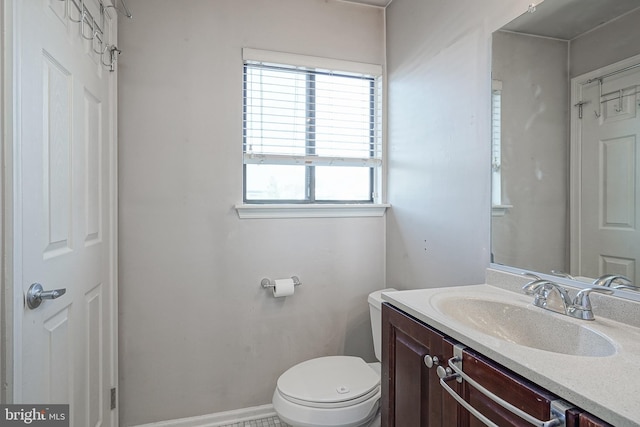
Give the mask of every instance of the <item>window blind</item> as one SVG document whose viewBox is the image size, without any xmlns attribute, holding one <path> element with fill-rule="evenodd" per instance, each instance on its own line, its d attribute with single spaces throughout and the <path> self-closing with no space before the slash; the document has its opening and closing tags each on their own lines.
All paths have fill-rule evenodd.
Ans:
<svg viewBox="0 0 640 427">
<path fill-rule="evenodd" d="M 492 118 L 491 122 L 492 142 L 492 205 L 497 206 L 502 205 L 501 172 L 501 138 L 502 96 L 502 82 L 494 79 L 492 82 L 491 109 Z"/>
<path fill-rule="evenodd" d="M 299 165 L 315 166 L 351 166 L 376 167 L 382 164 L 381 85 L 381 66 L 280 53 L 245 49 L 243 53 L 244 59 L 244 76 L 243 147 L 245 164 Z"/>
</svg>

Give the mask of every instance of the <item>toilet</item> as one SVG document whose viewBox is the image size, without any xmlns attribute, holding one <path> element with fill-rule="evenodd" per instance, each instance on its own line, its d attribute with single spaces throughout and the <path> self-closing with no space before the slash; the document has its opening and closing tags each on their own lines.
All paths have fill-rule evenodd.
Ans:
<svg viewBox="0 0 640 427">
<path fill-rule="evenodd" d="M 295 427 L 376 427 L 380 425 L 379 403 L 381 394 L 380 384 L 381 370 L 381 306 L 382 302 L 381 293 L 396 290 L 390 288 L 371 293 L 368 298 L 375 354 L 378 362 L 367 363 L 359 357 L 345 356 L 327 356 L 309 360 L 298 364 L 289 369 L 279 377 L 272 401 L 275 411 L 282 421 Z"/>
</svg>

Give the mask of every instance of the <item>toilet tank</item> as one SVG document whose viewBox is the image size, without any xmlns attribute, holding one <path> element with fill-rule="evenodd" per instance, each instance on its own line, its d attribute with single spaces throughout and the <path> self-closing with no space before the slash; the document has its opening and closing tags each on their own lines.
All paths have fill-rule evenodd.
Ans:
<svg viewBox="0 0 640 427">
<path fill-rule="evenodd" d="M 376 359 L 381 362 L 381 350 L 382 332 L 381 305 L 383 301 L 381 297 L 381 292 L 396 291 L 396 289 L 390 288 L 385 289 L 373 292 L 368 296 L 368 300 L 370 307 L 370 315 L 374 348 Z"/>
</svg>

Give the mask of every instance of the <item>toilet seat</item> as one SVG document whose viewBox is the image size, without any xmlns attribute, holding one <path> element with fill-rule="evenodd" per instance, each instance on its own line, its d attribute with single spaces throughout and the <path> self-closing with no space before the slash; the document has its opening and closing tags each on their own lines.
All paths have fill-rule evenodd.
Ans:
<svg viewBox="0 0 640 427">
<path fill-rule="evenodd" d="M 381 393 L 380 376 L 376 369 L 357 357 L 341 356 L 328 356 L 303 362 L 291 368 L 280 376 L 273 398 L 274 408 L 283 421 L 293 426 L 308 427 L 358 427 L 370 424 L 378 412 Z"/>
<path fill-rule="evenodd" d="M 306 361 L 294 366 L 281 375 L 277 383 L 277 389 L 284 398 L 294 403 L 315 408 L 336 408 L 350 406 L 369 399 L 379 393 L 380 377 L 362 358 L 347 356 L 327 356 Z"/>
</svg>

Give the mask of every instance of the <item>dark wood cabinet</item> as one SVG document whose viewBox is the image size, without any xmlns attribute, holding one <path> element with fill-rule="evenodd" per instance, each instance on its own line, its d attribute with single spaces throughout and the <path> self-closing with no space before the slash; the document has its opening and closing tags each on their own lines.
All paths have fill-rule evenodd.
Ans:
<svg viewBox="0 0 640 427">
<path fill-rule="evenodd" d="M 583 411 L 579 416 L 579 422 L 578 427 L 613 427 L 613 425 L 609 424 L 590 414 Z"/>
<path fill-rule="evenodd" d="M 449 359 L 453 357 L 456 342 L 438 331 L 385 302 L 382 311 L 382 340 L 383 345 L 382 364 L 382 427 L 480 427 L 485 425 L 460 405 L 442 387 L 437 372 L 437 366 L 446 367 Z M 552 401 L 558 399 L 555 395 L 469 348 L 462 350 L 462 370 L 485 389 L 539 420 L 548 420 L 552 418 L 550 407 Z M 451 380 L 446 382 L 455 393 L 500 427 L 524 427 L 532 425 L 504 408 L 466 382 Z M 566 427 L 611 427 L 611 425 L 577 408 L 572 408 L 566 412 Z"/>
<path fill-rule="evenodd" d="M 596 417 L 578 408 L 572 408 L 567 411 L 566 416 L 566 427 L 615 427 L 608 423 L 603 421 Z"/>
</svg>

